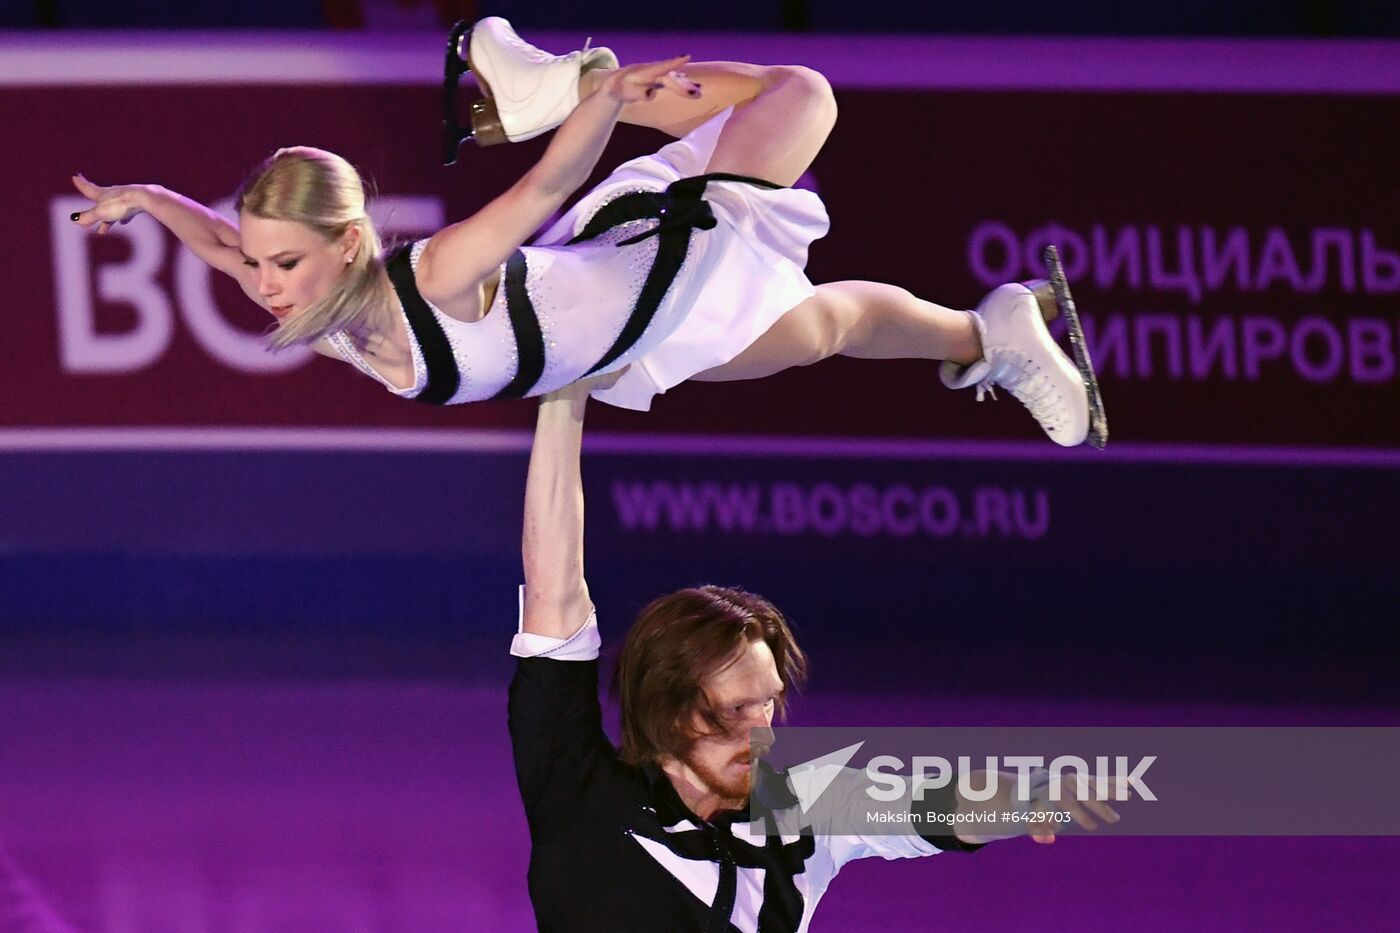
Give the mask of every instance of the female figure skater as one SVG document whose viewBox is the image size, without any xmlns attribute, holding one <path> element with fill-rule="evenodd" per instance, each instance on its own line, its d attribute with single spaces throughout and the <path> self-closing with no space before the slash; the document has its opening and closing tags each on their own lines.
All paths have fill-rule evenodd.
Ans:
<svg viewBox="0 0 1400 933">
<path fill-rule="evenodd" d="M 972 313 L 941 307 L 891 285 L 857 280 L 812 286 L 803 272 L 808 246 L 828 230 L 826 211 L 814 192 L 789 188 L 811 164 L 834 124 L 837 109 L 827 80 L 809 68 L 675 60 L 620 67 L 609 49 L 586 49 L 555 57 L 526 44 L 498 17 L 477 22 L 459 46 L 487 96 L 473 108 L 478 141 L 522 140 L 558 127 L 542 158 L 523 178 L 478 213 L 385 257 L 366 210 L 364 189 L 356 170 L 336 154 L 307 147 L 280 149 L 254 171 L 237 195 L 238 227 L 207 208 L 157 185 L 98 186 L 77 175 L 73 184 L 95 203 L 72 220 L 99 233 L 144 211 L 159 220 L 208 265 L 235 278 L 247 294 L 276 318 L 272 347 L 304 344 L 350 364 L 401 396 L 440 404 L 544 394 L 591 374 L 625 371 L 612 387 L 594 391 L 600 401 L 645 411 L 652 397 L 685 380 L 724 381 L 757 378 L 832 356 L 940 359 L 948 387 L 1003 385 L 1025 404 L 1053 440 L 1068 447 L 1085 441 L 1090 421 L 1086 381 L 1051 338 L 1044 322 L 1055 313 L 1048 290 L 1012 284 L 997 288 Z M 625 163 L 529 246 L 523 245 L 590 175 L 618 121 L 658 128 L 677 138 L 657 153 Z"/>
</svg>

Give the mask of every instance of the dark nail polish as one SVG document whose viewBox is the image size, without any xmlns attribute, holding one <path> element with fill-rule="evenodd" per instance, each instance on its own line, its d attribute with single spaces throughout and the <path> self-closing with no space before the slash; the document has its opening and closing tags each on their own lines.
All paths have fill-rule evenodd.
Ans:
<svg viewBox="0 0 1400 933">
<path fill-rule="evenodd" d="M 75 212 L 70 215 L 70 220 L 76 222 L 80 216 L 79 212 Z"/>
</svg>

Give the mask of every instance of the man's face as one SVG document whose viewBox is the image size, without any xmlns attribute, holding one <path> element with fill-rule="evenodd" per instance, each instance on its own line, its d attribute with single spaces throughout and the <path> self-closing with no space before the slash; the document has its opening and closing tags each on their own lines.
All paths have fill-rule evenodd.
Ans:
<svg viewBox="0 0 1400 933">
<path fill-rule="evenodd" d="M 730 801 L 743 801 L 750 793 L 753 760 L 771 745 L 771 737 L 764 744 L 755 739 L 754 748 L 750 748 L 750 729 L 767 729 L 771 726 L 776 700 L 785 689 L 772 652 L 763 640 L 749 642 L 733 662 L 705 679 L 700 685 L 724 731 L 714 733 L 699 714 L 695 714 L 693 728 L 701 735 L 681 759 L 706 785 L 710 791 Z"/>
</svg>

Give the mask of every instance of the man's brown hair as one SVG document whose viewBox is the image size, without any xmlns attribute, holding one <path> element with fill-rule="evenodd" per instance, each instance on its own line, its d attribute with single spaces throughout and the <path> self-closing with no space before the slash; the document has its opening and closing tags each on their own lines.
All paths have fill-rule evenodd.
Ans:
<svg viewBox="0 0 1400 933">
<path fill-rule="evenodd" d="M 741 590 L 711 585 L 684 589 L 657 599 L 643 609 L 625 638 L 613 677 L 613 691 L 620 703 L 622 731 L 621 758 L 630 764 L 643 764 L 681 755 L 697 737 L 692 721 L 696 712 L 713 732 L 725 729 L 704 693 L 701 682 L 736 659 L 747 644 L 761 640 L 770 648 L 785 690 L 776 700 L 775 717 L 785 713 L 787 692 L 799 688 L 806 678 L 807 662 L 782 614 L 767 599 Z"/>
</svg>

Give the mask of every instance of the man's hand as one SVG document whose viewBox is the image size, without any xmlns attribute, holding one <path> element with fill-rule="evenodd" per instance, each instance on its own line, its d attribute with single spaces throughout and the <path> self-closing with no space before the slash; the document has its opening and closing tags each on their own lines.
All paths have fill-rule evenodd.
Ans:
<svg viewBox="0 0 1400 933">
<path fill-rule="evenodd" d="M 959 795 L 958 812 L 988 814 L 997 827 L 1014 831 L 983 834 L 957 832 L 955 836 L 964 842 L 978 844 L 1025 833 L 1038 844 L 1053 844 L 1059 833 L 1072 823 L 1090 832 L 1098 829 L 1100 820 L 1110 824 L 1117 823 L 1121 816 L 1105 801 L 1097 800 L 1099 785 L 1092 777 L 1077 778 L 1074 774 L 1053 776 L 1043 770 L 1032 772 L 1029 802 L 1017 799 L 1018 774 L 1010 772 L 997 772 L 998 791 L 990 800 L 978 802 L 964 800 Z M 1132 791 L 1123 779 L 1115 778 L 1107 782 L 1107 796 L 1112 800 L 1129 799 Z M 979 823 L 966 823 L 969 828 Z M 986 780 L 985 772 L 977 772 Z"/>
<path fill-rule="evenodd" d="M 1098 786 L 1092 777 L 1077 778 L 1071 775 L 1063 778 L 1058 776 L 1051 778 L 1040 788 L 1033 788 L 1028 813 L 1068 814 L 1073 823 L 1088 831 L 1097 830 L 1100 819 L 1109 824 L 1117 823 L 1121 816 L 1105 801 L 1097 800 Z M 1069 823 L 1051 818 L 1048 822 L 1028 824 L 1044 828 L 1029 835 L 1038 844 L 1054 844 L 1058 833 Z M 1109 781 L 1107 797 L 1117 800 L 1120 788 L 1126 796 L 1121 799 L 1127 799 L 1131 792 L 1124 782 L 1116 778 Z M 1059 790 L 1059 801 L 1050 799 L 1055 788 Z"/>
<path fill-rule="evenodd" d="M 619 380 L 629 367 L 625 366 L 617 371 L 583 378 L 546 394 L 541 397 L 542 402 L 565 399 L 581 401 L 586 399 L 592 392 L 610 388 Z"/>
</svg>

